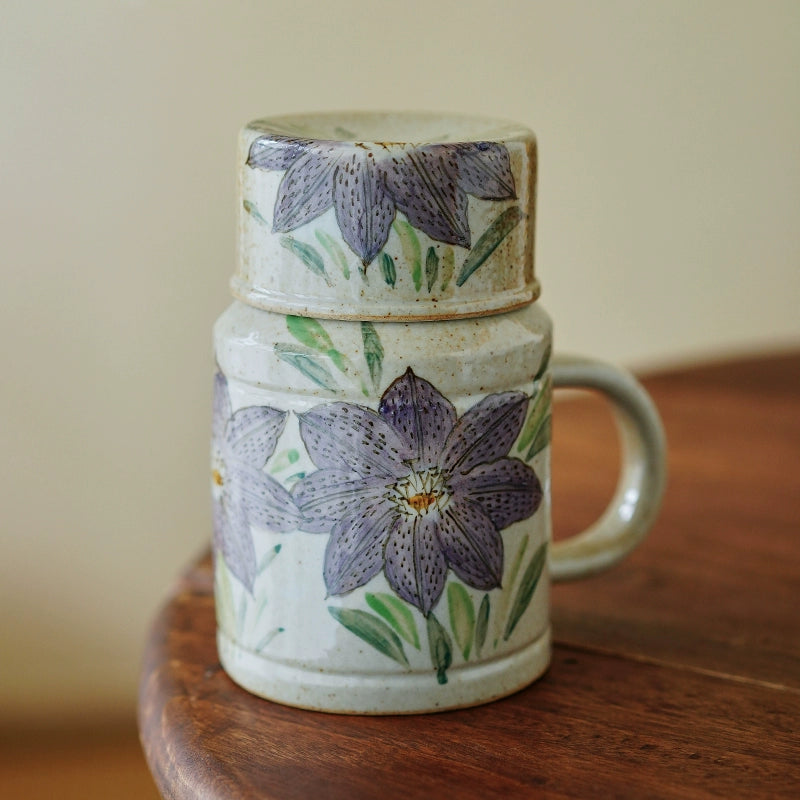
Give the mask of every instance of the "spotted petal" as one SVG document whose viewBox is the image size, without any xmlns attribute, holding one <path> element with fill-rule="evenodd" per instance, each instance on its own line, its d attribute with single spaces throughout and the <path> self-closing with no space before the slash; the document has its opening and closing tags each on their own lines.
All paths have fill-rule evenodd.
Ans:
<svg viewBox="0 0 800 800">
<path fill-rule="evenodd" d="M 225 434 L 226 446 L 236 459 L 257 467 L 262 467 L 274 451 L 278 438 L 285 424 L 287 413 L 268 406 L 254 406 L 237 410 L 229 420 Z"/>
<path fill-rule="evenodd" d="M 432 239 L 466 247 L 470 246 L 470 237 L 467 196 L 458 184 L 459 168 L 455 151 L 442 145 L 411 149 L 380 160 L 378 169 L 391 196 L 412 225 L 428 234 Z"/>
<path fill-rule="evenodd" d="M 518 459 L 510 458 L 503 458 L 490 464 L 481 464 L 465 475 L 458 473 L 452 477 L 450 484 L 452 491 L 459 497 L 478 504 L 499 531 L 513 523 L 531 516 L 538 508 L 542 499 L 542 487 L 533 469 Z"/>
<path fill-rule="evenodd" d="M 256 138 L 250 147 L 247 162 L 247 166 L 267 170 L 286 170 L 305 152 L 306 147 L 311 141 L 278 136 L 265 136 Z"/>
<path fill-rule="evenodd" d="M 527 410 L 528 398 L 523 392 L 507 392 L 488 396 L 468 410 L 458 421 L 449 436 L 442 458 L 441 465 L 446 471 L 466 473 L 479 464 L 496 460 L 506 455 L 519 434 Z"/>
<path fill-rule="evenodd" d="M 287 532 L 297 528 L 300 517 L 296 507 L 289 493 L 269 475 L 245 463 L 234 463 L 229 466 L 230 472 L 229 481 L 235 485 L 249 522 L 276 532 Z"/>
<path fill-rule="evenodd" d="M 213 439 L 217 446 L 221 446 L 228 420 L 231 414 L 231 405 L 229 396 L 227 380 L 221 372 L 217 372 L 214 379 L 213 402 L 212 433 Z"/>
<path fill-rule="evenodd" d="M 385 572 L 388 582 L 399 596 L 419 608 L 426 616 L 436 604 L 443 591 L 446 579 L 447 563 L 437 536 L 439 514 L 432 513 L 422 516 L 401 517 L 399 524 L 390 532 L 385 549 Z"/>
<path fill-rule="evenodd" d="M 384 560 L 384 545 L 391 530 L 398 523 L 398 512 L 389 500 L 381 499 L 375 502 L 356 507 L 355 513 L 347 516 L 334 528 L 326 549 L 324 569 L 324 577 L 327 589 L 333 595 L 343 594 L 365 584 L 381 570 Z"/>
<path fill-rule="evenodd" d="M 456 151 L 459 168 L 458 183 L 464 191 L 482 199 L 501 200 L 515 197 L 514 179 L 511 170 L 508 150 L 502 144 L 489 142 L 473 142 L 454 146 Z"/>
<path fill-rule="evenodd" d="M 380 400 L 379 413 L 403 439 L 414 454 L 416 469 L 434 466 L 456 421 L 456 411 L 453 405 L 429 382 L 416 376 L 409 367 L 403 376 L 399 377 L 387 389 Z"/>
<path fill-rule="evenodd" d="M 341 160 L 335 175 L 333 193 L 333 200 L 337 221 L 344 239 L 365 265 L 371 263 L 386 243 L 395 213 L 395 206 L 376 170 L 373 153 L 357 150 Z"/>
<path fill-rule="evenodd" d="M 379 476 L 373 477 L 364 477 L 351 470 L 329 469 L 321 469 L 299 481 L 292 490 L 292 497 L 302 516 L 301 529 L 313 533 L 330 533 L 335 525 L 343 518 L 352 514 L 354 509 L 371 502 L 384 495 L 387 490 L 387 478 Z"/>
<path fill-rule="evenodd" d="M 319 144 L 312 150 L 308 150 L 292 164 L 281 181 L 277 196 L 272 230 L 276 232 L 289 232 L 324 213 L 333 204 L 333 180 L 338 158 L 337 151 L 332 145 Z"/>
<path fill-rule="evenodd" d="M 502 580 L 503 558 L 503 540 L 494 524 L 478 504 L 462 498 L 454 498 L 443 512 L 439 529 L 439 537 L 445 558 L 458 577 L 468 585 L 481 590 L 488 590 L 499 586 Z"/>
<path fill-rule="evenodd" d="M 215 502 L 214 520 L 215 528 L 214 540 L 232 574 L 252 593 L 256 571 L 256 560 L 255 549 L 244 504 L 237 492 L 230 490 L 224 492 L 220 501 Z"/>
<path fill-rule="evenodd" d="M 317 467 L 350 471 L 354 470 L 362 476 L 402 477 L 408 473 L 408 467 L 402 462 L 410 456 L 410 450 L 390 425 L 374 411 L 355 404 L 339 402 L 319 406 L 304 414 L 299 415 L 301 436 L 310 455 Z"/>
</svg>

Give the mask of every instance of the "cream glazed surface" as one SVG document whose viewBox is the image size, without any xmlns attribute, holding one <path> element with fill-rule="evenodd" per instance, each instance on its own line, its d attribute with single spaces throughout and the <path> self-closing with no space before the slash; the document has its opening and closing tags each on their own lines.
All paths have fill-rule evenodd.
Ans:
<svg viewBox="0 0 800 800">
<path fill-rule="evenodd" d="M 254 693 L 298 705 L 364 713 L 409 712 L 472 704 L 513 691 L 541 674 L 549 659 L 546 555 L 549 532 L 548 484 L 550 319 L 537 305 L 498 317 L 495 326 L 471 318 L 447 323 L 373 323 L 313 320 L 270 313 L 236 302 L 219 320 L 214 332 L 218 366 L 215 451 L 211 471 L 218 530 L 215 570 L 220 653 L 224 663 Z M 257 444 L 261 456 L 242 465 Z M 297 359 L 302 352 L 316 367 Z M 395 454 L 379 459 L 377 449 Z M 235 510 L 241 496 L 244 516 Z"/>
<path fill-rule="evenodd" d="M 258 695 L 289 704 L 333 712 L 376 714 L 428 712 L 482 703 L 518 690 L 542 675 L 550 659 L 549 582 L 583 577 L 614 565 L 644 538 L 658 511 L 665 480 L 664 438 L 657 412 L 639 384 L 624 370 L 584 358 L 552 358 L 552 323 L 540 304 L 533 266 L 536 148 L 532 132 L 513 123 L 466 116 L 408 113 L 350 112 L 276 117 L 249 124 L 240 134 L 240 259 L 231 285 L 237 301 L 218 319 L 214 334 L 216 362 L 211 470 L 218 646 L 222 664 L 234 680 Z M 619 423 L 623 463 L 615 495 L 596 524 L 573 538 L 551 543 L 549 463 L 553 388 L 589 388 L 607 395 Z"/>
</svg>

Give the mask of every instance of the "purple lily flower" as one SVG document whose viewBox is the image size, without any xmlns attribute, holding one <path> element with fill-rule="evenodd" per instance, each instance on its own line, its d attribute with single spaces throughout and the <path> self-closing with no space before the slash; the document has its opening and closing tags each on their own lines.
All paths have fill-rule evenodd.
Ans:
<svg viewBox="0 0 800 800">
<path fill-rule="evenodd" d="M 542 500 L 542 489 L 534 470 L 520 460 L 507 456 L 523 425 L 529 398 L 519 391 L 488 395 L 458 419 L 454 406 L 430 383 L 417 377 L 410 368 L 383 393 L 377 413 L 365 407 L 343 402 L 321 405 L 300 416 L 300 433 L 318 470 L 297 483 L 292 493 L 302 518 L 300 528 L 309 532 L 330 533 L 323 566 L 327 591 L 338 596 L 365 584 L 382 569 L 395 593 L 428 615 L 442 594 L 449 568 L 466 584 L 484 591 L 500 586 L 503 569 L 503 542 L 500 531 L 513 523 L 531 517 Z"/>
<path fill-rule="evenodd" d="M 214 548 L 216 553 L 222 555 L 228 568 L 252 594 L 256 571 L 256 554 L 250 526 L 255 524 L 281 533 L 297 528 L 299 517 L 289 492 L 262 470 L 275 449 L 278 438 L 284 427 L 287 413 L 267 406 L 243 408 L 232 414 L 227 379 L 220 373 L 216 373 L 214 389 L 212 459 L 212 481 Z"/>
<path fill-rule="evenodd" d="M 471 245 L 467 193 L 483 199 L 499 200 L 515 198 L 515 190 L 508 152 L 504 145 L 494 142 L 478 142 L 418 145 L 347 143 L 270 135 L 257 138 L 251 145 L 247 165 L 266 170 L 286 170 L 278 191 L 273 222 L 273 232 L 289 232 L 312 220 L 334 205 L 337 222 L 346 243 L 361 259 L 366 268 L 385 245 L 397 209 L 404 213 L 411 225 L 423 231 L 435 240 L 467 247 Z"/>
</svg>

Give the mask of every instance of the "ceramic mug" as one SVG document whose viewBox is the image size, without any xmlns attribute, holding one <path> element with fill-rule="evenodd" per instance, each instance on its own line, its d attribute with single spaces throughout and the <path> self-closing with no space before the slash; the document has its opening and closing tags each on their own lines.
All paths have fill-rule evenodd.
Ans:
<svg viewBox="0 0 800 800">
<path fill-rule="evenodd" d="M 643 538 L 657 513 L 664 485 L 664 439 L 657 413 L 643 389 L 624 370 L 585 359 L 552 360 L 552 321 L 538 302 L 532 262 L 535 143 L 529 131 L 495 121 L 416 115 L 320 115 L 249 125 L 243 133 L 240 264 L 232 284 L 237 300 L 217 321 L 214 336 L 218 372 L 215 380 L 212 473 L 215 589 L 220 660 L 232 679 L 255 694 L 291 705 L 343 713 L 412 713 L 475 705 L 515 692 L 541 675 L 550 659 L 549 581 L 590 575 L 617 562 Z M 583 534 L 551 545 L 549 460 L 552 389 L 559 386 L 593 388 L 608 395 L 620 423 L 623 457 L 617 493 L 599 521 Z M 447 143 L 419 144 L 442 130 L 453 132 Z"/>
</svg>

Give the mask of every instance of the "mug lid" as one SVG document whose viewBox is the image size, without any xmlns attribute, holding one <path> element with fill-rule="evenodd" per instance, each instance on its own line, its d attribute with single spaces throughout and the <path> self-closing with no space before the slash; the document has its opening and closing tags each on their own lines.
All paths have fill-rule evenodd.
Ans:
<svg viewBox="0 0 800 800">
<path fill-rule="evenodd" d="M 515 123 L 479 117 L 428 112 L 325 112 L 258 119 L 241 130 L 239 155 L 240 191 L 238 268 L 231 282 L 233 295 L 250 305 L 277 312 L 325 318 L 417 320 L 478 316 L 510 310 L 534 301 L 540 292 L 533 267 L 536 164 L 536 144 L 533 132 Z"/>
</svg>

